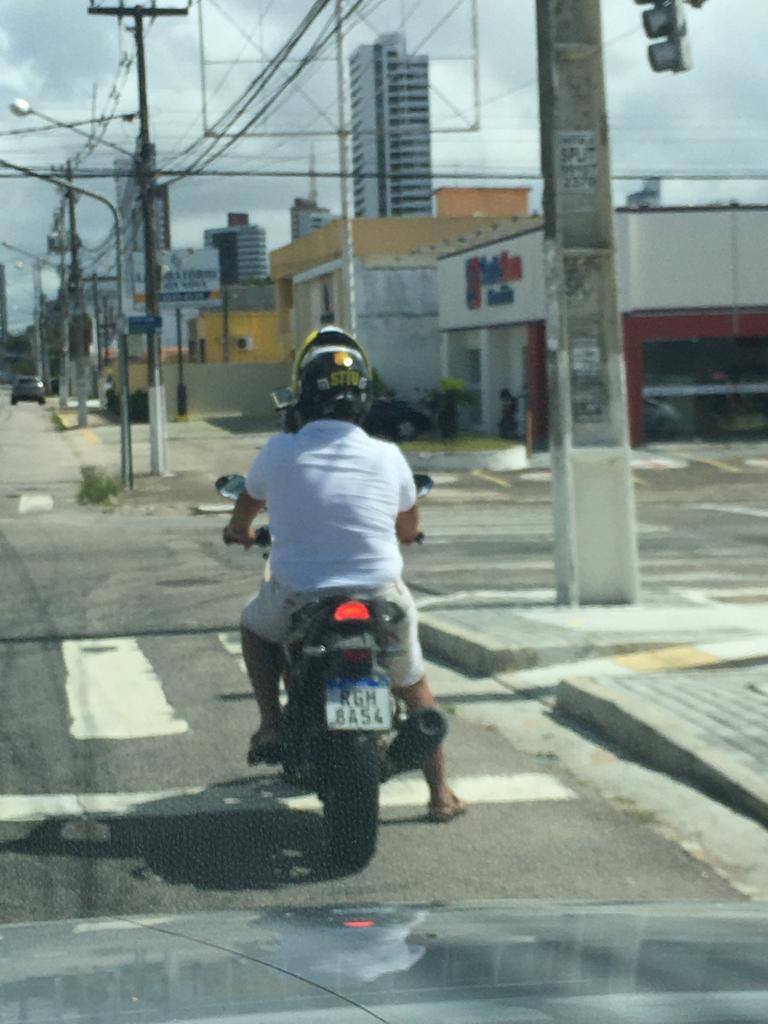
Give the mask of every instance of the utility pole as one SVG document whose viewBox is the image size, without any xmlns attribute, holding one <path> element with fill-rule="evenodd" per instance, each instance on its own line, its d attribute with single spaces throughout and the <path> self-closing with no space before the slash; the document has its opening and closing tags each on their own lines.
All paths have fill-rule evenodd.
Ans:
<svg viewBox="0 0 768 1024">
<path fill-rule="evenodd" d="M 159 314 L 159 276 L 158 272 L 155 207 L 154 148 L 150 141 L 149 114 L 146 81 L 146 67 L 144 43 L 144 19 L 187 15 L 189 9 L 124 4 L 108 7 L 95 7 L 92 0 L 88 14 L 134 18 L 140 115 L 138 175 L 141 198 L 144 240 L 145 313 L 156 318 Z M 157 475 L 168 473 L 165 394 L 162 376 L 161 332 L 151 328 L 147 333 L 148 379 L 150 428 L 150 473 Z"/>
<path fill-rule="evenodd" d="M 335 15 L 338 113 L 339 125 L 338 133 L 340 180 L 342 271 L 344 298 L 343 307 L 346 314 L 346 324 L 343 319 L 341 310 L 336 310 L 336 322 L 343 325 L 354 338 L 357 332 L 354 255 L 353 223 L 350 214 L 350 189 L 349 168 L 347 99 L 348 95 L 343 16 L 343 0 L 335 0 Z"/>
<path fill-rule="evenodd" d="M 69 219 L 70 265 L 69 284 L 74 301 L 75 368 L 78 415 L 78 427 L 82 428 L 87 426 L 87 392 L 85 330 L 85 315 L 82 288 L 82 281 L 79 260 L 79 239 L 77 233 L 75 195 L 73 189 L 67 189 L 67 200 Z M 67 161 L 66 178 L 69 183 L 72 179 L 72 171 L 71 162 Z"/>
<path fill-rule="evenodd" d="M 617 299 L 613 209 L 599 0 L 537 0 L 542 166 L 544 181 L 544 259 L 547 308 L 546 339 L 549 392 L 557 598 L 561 605 L 635 603 L 639 589 L 635 510 L 628 430 L 623 334 Z"/>
<path fill-rule="evenodd" d="M 59 408 L 66 409 L 69 399 L 71 354 L 70 347 L 69 284 L 67 272 L 66 255 L 68 248 L 64 220 L 66 195 L 54 221 L 54 229 L 49 239 L 48 248 L 59 255 L 59 270 L 60 288 L 59 292 L 60 312 L 60 347 L 59 378 Z"/>
</svg>

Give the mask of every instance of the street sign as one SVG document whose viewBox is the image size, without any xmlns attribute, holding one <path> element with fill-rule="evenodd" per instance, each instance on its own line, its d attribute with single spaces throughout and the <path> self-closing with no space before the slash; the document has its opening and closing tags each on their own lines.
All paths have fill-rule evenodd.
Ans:
<svg viewBox="0 0 768 1024">
<path fill-rule="evenodd" d="M 158 316 L 136 315 L 127 317 L 128 323 L 128 334 L 140 334 L 149 331 L 160 331 L 162 327 L 162 318 Z"/>
<path fill-rule="evenodd" d="M 219 305 L 221 298 L 218 250 L 212 247 L 200 249 L 185 249 L 161 251 L 158 258 L 160 273 L 160 291 L 158 300 L 161 307 L 178 308 L 182 307 L 201 308 Z M 139 308 L 144 302 L 144 254 L 135 253 L 133 259 L 134 303 Z"/>
</svg>

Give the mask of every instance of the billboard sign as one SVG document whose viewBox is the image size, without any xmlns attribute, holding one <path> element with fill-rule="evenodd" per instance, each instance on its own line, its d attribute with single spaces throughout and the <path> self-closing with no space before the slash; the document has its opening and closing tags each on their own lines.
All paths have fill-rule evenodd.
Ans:
<svg viewBox="0 0 768 1024">
<path fill-rule="evenodd" d="M 161 275 L 161 286 L 159 301 L 160 307 L 191 307 L 196 309 L 219 305 L 221 296 L 218 249 L 210 248 L 161 251 L 158 257 Z M 138 307 L 143 306 L 145 299 L 144 257 L 142 253 L 133 253 L 134 304 Z"/>
</svg>

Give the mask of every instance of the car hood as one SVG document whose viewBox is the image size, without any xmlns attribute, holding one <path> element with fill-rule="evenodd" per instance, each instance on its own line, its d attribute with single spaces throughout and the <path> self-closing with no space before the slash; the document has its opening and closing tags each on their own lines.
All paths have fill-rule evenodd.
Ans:
<svg viewBox="0 0 768 1024">
<path fill-rule="evenodd" d="M 768 903 L 623 905 L 500 902 L 451 905 L 379 905 L 198 914 L 145 918 L 118 918 L 0 926 L 0 1018 L 4 1023 L 135 1021 L 150 1024 L 178 1021 L 223 1022 L 255 1017 L 261 1022 L 391 1022 L 499 1024 L 572 1024 L 758 1022 L 768 1021 Z"/>
</svg>

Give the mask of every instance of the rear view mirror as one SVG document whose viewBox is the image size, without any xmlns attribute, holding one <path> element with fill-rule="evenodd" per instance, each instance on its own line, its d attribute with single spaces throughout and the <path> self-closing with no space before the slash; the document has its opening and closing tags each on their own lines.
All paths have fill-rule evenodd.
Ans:
<svg viewBox="0 0 768 1024">
<path fill-rule="evenodd" d="M 414 480 L 417 490 L 417 496 L 420 498 L 424 497 L 429 494 L 434 485 L 434 482 L 430 476 L 426 474 L 416 473 L 418 474 L 414 474 Z"/>
<path fill-rule="evenodd" d="M 218 478 L 215 483 L 215 488 L 222 497 L 236 501 L 245 488 L 245 478 L 239 474 L 230 474 Z"/>
<path fill-rule="evenodd" d="M 271 397 L 276 409 L 281 410 L 293 404 L 294 400 L 294 396 L 293 389 L 289 386 L 277 388 L 271 392 Z"/>
</svg>

